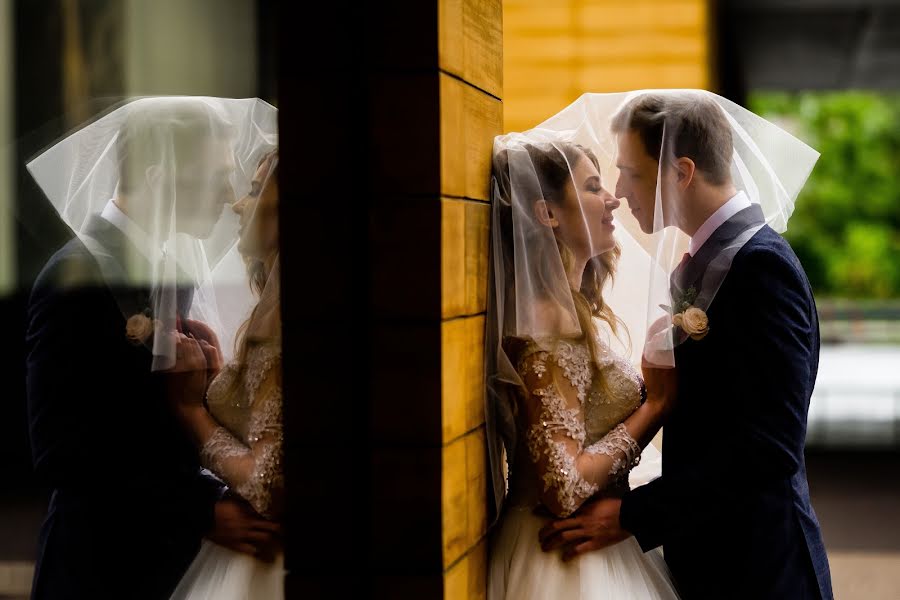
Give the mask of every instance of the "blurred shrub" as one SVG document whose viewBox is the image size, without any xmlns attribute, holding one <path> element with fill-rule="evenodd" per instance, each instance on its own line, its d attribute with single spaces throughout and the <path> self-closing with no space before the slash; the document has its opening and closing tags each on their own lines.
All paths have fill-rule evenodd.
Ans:
<svg viewBox="0 0 900 600">
<path fill-rule="evenodd" d="M 821 156 L 799 198 L 786 235 L 807 271 L 815 291 L 824 296 L 854 298 L 900 298 L 900 95 L 857 91 L 803 93 L 755 92 L 749 97 L 748 108 L 790 130 L 819 151 Z"/>
</svg>

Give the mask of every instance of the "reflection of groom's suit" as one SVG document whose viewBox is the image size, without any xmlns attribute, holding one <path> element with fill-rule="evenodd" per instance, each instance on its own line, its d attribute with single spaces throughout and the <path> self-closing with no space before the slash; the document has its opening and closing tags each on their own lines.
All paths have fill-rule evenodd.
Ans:
<svg viewBox="0 0 900 600">
<path fill-rule="evenodd" d="M 167 598 L 198 550 L 201 537 L 212 525 L 214 501 L 219 497 L 219 484 L 201 475 L 196 450 L 180 428 L 168 406 L 161 376 L 151 373 L 151 352 L 146 346 L 134 346 L 126 339 L 126 318 L 150 307 L 151 290 L 125 283 L 109 285 L 124 268 L 125 261 L 140 256 L 131 241 L 109 222 L 95 215 L 87 228 L 88 242 L 73 239 L 50 260 L 39 277 L 29 303 L 27 382 L 30 433 L 36 472 L 54 489 L 48 514 L 41 530 L 33 599 L 96 598 Z M 190 305 L 190 293 L 179 295 L 182 310 Z M 102 252 L 89 251 L 86 244 L 97 242 Z"/>
<path fill-rule="evenodd" d="M 678 405 L 663 429 L 663 477 L 624 496 L 620 516 L 622 527 L 633 533 L 645 551 L 661 545 L 679 591 L 686 600 L 697 598 L 810 599 L 832 597 L 829 570 L 818 522 L 811 506 L 805 468 L 804 451 L 808 407 L 818 367 L 819 343 L 818 319 L 808 280 L 790 246 L 768 226 L 762 226 L 734 257 L 731 268 L 708 310 L 710 333 L 700 341 L 688 339 L 675 350 L 679 382 Z M 673 276 L 676 290 L 699 285 L 708 264 L 729 241 L 763 223 L 762 211 L 755 204 L 728 219 Z"/>
</svg>

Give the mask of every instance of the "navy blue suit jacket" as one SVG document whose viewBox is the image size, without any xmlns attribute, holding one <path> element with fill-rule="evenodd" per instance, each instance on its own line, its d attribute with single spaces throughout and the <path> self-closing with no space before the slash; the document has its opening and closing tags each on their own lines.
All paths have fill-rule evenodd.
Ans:
<svg viewBox="0 0 900 600">
<path fill-rule="evenodd" d="M 197 451 L 171 412 L 161 376 L 151 373 L 152 354 L 146 346 L 134 346 L 125 337 L 126 318 L 150 306 L 150 290 L 114 285 L 103 274 L 97 257 L 76 237 L 52 257 L 39 276 L 29 301 L 27 339 L 27 390 L 29 425 L 34 464 L 38 474 L 53 490 L 48 514 L 42 527 L 32 597 L 36 599 L 101 598 L 167 598 L 200 547 L 201 538 L 212 525 L 214 504 L 220 495 L 220 483 L 201 474 Z M 117 228 L 94 216 L 87 233 L 110 252 L 105 260 L 118 261 L 137 251 Z"/>
<path fill-rule="evenodd" d="M 820 342 L 817 314 L 810 286 L 798 259 L 784 239 L 763 223 L 758 205 L 740 212 L 717 231 L 683 269 L 685 287 L 695 283 L 717 251 L 741 232 L 763 225 L 736 254 L 727 275 L 707 311 L 711 330 L 703 340 L 687 340 L 675 349 L 679 380 L 677 406 L 663 428 L 662 477 L 623 496 L 620 517 L 622 527 L 634 534 L 645 551 L 661 545 L 678 589 L 684 598 L 788 598 L 794 600 L 832 598 L 829 568 L 819 525 L 810 502 L 804 455 L 808 408 L 817 373 Z"/>
</svg>

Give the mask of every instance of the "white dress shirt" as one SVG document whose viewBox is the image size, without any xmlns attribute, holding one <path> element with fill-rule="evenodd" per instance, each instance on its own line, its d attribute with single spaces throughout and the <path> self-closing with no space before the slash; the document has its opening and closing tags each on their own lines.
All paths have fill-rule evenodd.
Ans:
<svg viewBox="0 0 900 600">
<path fill-rule="evenodd" d="M 693 257 L 718 228 L 739 212 L 751 206 L 751 203 L 744 191 L 739 191 L 736 195 L 731 198 L 710 216 L 697 231 L 691 239 L 689 247 L 689 254 Z"/>
<path fill-rule="evenodd" d="M 106 205 L 101 213 L 101 217 L 121 231 L 151 264 L 157 264 L 164 256 L 164 251 L 159 246 L 155 245 L 148 234 L 116 205 L 111 199 Z"/>
</svg>

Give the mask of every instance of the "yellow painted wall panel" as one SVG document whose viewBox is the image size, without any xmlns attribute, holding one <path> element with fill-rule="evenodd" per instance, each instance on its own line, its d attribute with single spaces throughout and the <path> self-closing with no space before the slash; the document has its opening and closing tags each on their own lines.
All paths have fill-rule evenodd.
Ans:
<svg viewBox="0 0 900 600">
<path fill-rule="evenodd" d="M 502 0 L 439 0 L 439 68 L 455 75 L 499 98 L 502 88 L 503 73 L 502 66 Z"/>
<path fill-rule="evenodd" d="M 442 428 L 444 444 L 451 441 L 484 422 L 483 399 L 484 331 L 485 319 L 483 315 L 447 320 L 442 323 L 442 406 L 443 419 Z"/>
<path fill-rule="evenodd" d="M 493 137 L 502 133 L 503 107 L 499 100 L 461 81 L 442 73 L 440 77 L 441 125 L 441 186 L 443 195 L 464 197 L 481 200 L 488 200 L 488 194 Z"/>
<path fill-rule="evenodd" d="M 484 312 L 486 307 L 487 273 L 488 267 L 490 206 L 486 203 L 444 198 L 442 202 L 442 310 L 444 319 Z"/>
<path fill-rule="evenodd" d="M 561 110 L 584 92 L 607 92 L 646 88 L 686 87 L 710 88 L 709 0 L 561 0 L 552 4 L 525 0 L 504 0 L 504 131 L 520 131 L 532 127 Z"/>
<path fill-rule="evenodd" d="M 453 563 L 468 550 L 467 541 L 468 536 L 467 503 L 466 444 L 465 438 L 461 438 L 444 447 L 442 451 L 442 522 L 443 560 L 445 568 Z"/>
</svg>

